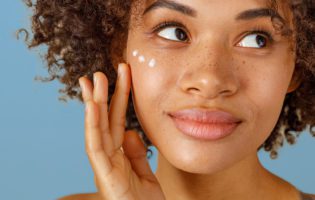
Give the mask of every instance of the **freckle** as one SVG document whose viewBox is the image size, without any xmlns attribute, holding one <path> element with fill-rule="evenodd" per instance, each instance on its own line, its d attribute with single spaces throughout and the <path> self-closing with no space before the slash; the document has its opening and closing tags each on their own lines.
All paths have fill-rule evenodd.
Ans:
<svg viewBox="0 0 315 200">
<path fill-rule="evenodd" d="M 132 51 L 134 52 L 132 53 L 134 57 L 138 55 L 138 50 L 134 50 L 136 51 Z"/>
<path fill-rule="evenodd" d="M 246 61 L 244 60 L 241 62 L 244 64 L 246 64 Z"/>
<path fill-rule="evenodd" d="M 140 55 L 138 59 L 140 60 L 138 61 L 142 63 L 145 62 L 145 57 L 141 55 L 141 57 Z"/>
<path fill-rule="evenodd" d="M 153 68 L 154 66 L 155 68 L 156 63 L 155 59 L 151 59 L 149 63 L 149 67 Z"/>
</svg>

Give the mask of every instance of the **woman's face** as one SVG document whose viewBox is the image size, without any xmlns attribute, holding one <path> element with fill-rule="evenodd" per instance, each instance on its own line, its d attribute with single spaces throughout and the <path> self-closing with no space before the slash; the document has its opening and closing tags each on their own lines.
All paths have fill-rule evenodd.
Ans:
<svg viewBox="0 0 315 200">
<path fill-rule="evenodd" d="M 213 173 L 256 153 L 258 148 L 268 137 L 275 125 L 280 114 L 285 96 L 288 91 L 291 78 L 293 74 L 295 57 L 293 49 L 293 41 L 274 30 L 269 13 L 258 9 L 268 9 L 268 2 L 264 0 L 214 0 L 210 1 L 196 0 L 176 0 L 170 1 L 162 0 L 142 2 L 138 6 L 134 2 L 126 52 L 126 58 L 131 67 L 133 100 L 138 118 L 147 136 L 168 161 L 174 166 L 187 172 L 204 173 Z M 218 140 L 201 140 L 186 135 L 177 129 L 172 119 L 167 113 L 192 108 L 207 110 L 223 110 L 242 120 L 232 134 Z M 280 3 L 278 12 L 292 27 L 291 14 L 287 8 Z M 164 22 L 169 22 L 167 26 L 153 29 Z"/>
</svg>

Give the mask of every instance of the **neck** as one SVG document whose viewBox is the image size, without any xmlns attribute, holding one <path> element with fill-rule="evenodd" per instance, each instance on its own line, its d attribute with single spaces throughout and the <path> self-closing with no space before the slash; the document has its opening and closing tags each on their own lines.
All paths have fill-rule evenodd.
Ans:
<svg viewBox="0 0 315 200">
<path fill-rule="evenodd" d="M 238 200 L 253 199 L 257 200 L 264 199 L 277 199 L 295 200 L 299 200 L 299 194 L 295 187 L 266 170 L 260 163 L 256 153 L 248 157 L 231 167 L 223 170 L 215 174 L 199 174 L 186 172 L 176 168 L 164 158 L 160 152 L 158 155 L 158 164 L 156 174 L 156 176 L 160 183 L 167 200 L 179 199 L 184 200 L 213 200 L 220 200 L 229 199 Z"/>
</svg>

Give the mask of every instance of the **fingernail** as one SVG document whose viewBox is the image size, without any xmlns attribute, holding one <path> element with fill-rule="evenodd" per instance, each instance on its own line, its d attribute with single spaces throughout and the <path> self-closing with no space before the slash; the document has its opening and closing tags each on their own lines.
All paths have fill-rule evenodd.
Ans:
<svg viewBox="0 0 315 200">
<path fill-rule="evenodd" d="M 96 86 L 97 82 L 95 72 L 93 75 L 93 80 L 94 88 Z"/>
<path fill-rule="evenodd" d="M 82 82 L 82 81 L 81 77 L 79 80 L 79 84 L 82 91 L 84 94 L 84 86 Z"/>
<path fill-rule="evenodd" d="M 121 62 L 118 66 L 118 72 L 121 76 L 123 72 L 122 66 L 123 68 L 122 64 L 123 65 Z"/>
</svg>

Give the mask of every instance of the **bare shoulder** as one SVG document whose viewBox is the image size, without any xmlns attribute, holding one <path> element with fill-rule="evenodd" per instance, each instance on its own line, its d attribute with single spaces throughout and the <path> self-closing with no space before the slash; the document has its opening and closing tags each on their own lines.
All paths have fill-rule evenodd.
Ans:
<svg viewBox="0 0 315 200">
<path fill-rule="evenodd" d="M 307 200 L 315 200 L 315 194 L 306 193 L 302 193 L 304 194 L 304 199 Z"/>
<path fill-rule="evenodd" d="M 99 200 L 99 198 L 97 194 L 98 193 L 83 193 L 81 194 L 74 194 L 62 197 L 57 200 Z"/>
</svg>

